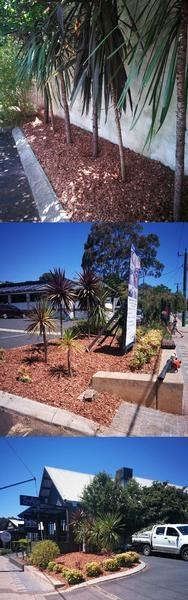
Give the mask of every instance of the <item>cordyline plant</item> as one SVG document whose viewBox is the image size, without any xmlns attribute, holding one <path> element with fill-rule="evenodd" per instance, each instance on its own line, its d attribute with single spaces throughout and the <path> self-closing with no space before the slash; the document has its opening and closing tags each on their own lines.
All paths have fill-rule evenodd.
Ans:
<svg viewBox="0 0 188 600">
<path fill-rule="evenodd" d="M 32 311 L 28 315 L 31 322 L 27 327 L 26 331 L 34 335 L 36 334 L 43 337 L 44 349 L 45 362 L 47 363 L 47 355 L 48 347 L 47 332 L 56 332 L 56 326 L 53 317 L 53 311 L 52 307 L 50 307 L 45 299 L 38 302 L 34 307 Z"/>
<path fill-rule="evenodd" d="M 110 553 L 115 550 L 118 546 L 120 542 L 121 535 L 125 528 L 123 521 L 121 516 L 117 514 L 113 514 L 109 513 L 102 517 L 92 518 L 85 514 L 81 512 L 80 517 L 79 514 L 73 523 L 72 522 L 73 528 L 75 541 L 82 545 L 83 552 L 86 548 L 86 545 L 91 548 L 95 548 L 99 552 L 102 550 Z"/>
<path fill-rule="evenodd" d="M 134 44 L 132 53 L 129 58 L 130 64 L 128 80 L 118 102 L 120 108 L 123 104 L 127 93 L 142 72 L 138 101 L 134 113 L 134 126 L 148 101 L 151 108 L 151 125 L 146 142 L 151 142 L 152 137 L 160 130 L 168 113 L 175 88 L 177 93 L 176 143 L 176 159 L 173 210 L 174 221 L 181 217 L 183 190 L 184 174 L 186 119 L 188 91 L 188 64 L 187 51 L 188 21 L 188 0 L 144 0 L 137 5 L 136 25 L 140 32 L 140 38 Z M 124 0 L 124 5 L 129 4 L 128 0 Z"/>
<path fill-rule="evenodd" d="M 67 348 L 67 356 L 68 376 L 72 377 L 71 376 L 73 375 L 72 366 L 72 353 L 74 349 L 78 351 L 81 351 L 81 347 L 78 342 L 76 338 L 77 337 L 75 333 L 70 329 L 64 331 L 63 337 L 60 343 L 60 346 L 65 348 L 66 350 Z"/>
<path fill-rule="evenodd" d="M 77 36 L 75 40 L 76 63 L 75 64 L 73 86 L 71 97 L 72 105 L 81 90 L 82 100 L 82 113 L 88 113 L 92 103 L 93 121 L 93 157 L 96 158 L 98 154 L 98 123 L 101 115 L 102 105 L 104 96 L 104 108 L 107 119 L 111 101 L 114 110 L 119 150 L 122 180 L 125 181 L 125 170 L 122 135 L 120 122 L 121 112 L 117 106 L 117 102 L 122 93 L 127 80 L 126 70 L 125 66 L 128 52 L 125 41 L 129 37 L 123 35 L 121 27 L 122 25 L 122 8 L 117 0 L 80 0 L 77 2 L 64 0 L 63 7 L 70 6 L 70 15 L 69 19 L 71 23 L 77 22 Z M 121 107 L 125 112 L 127 101 L 125 97 Z M 130 24 L 124 23 L 124 27 L 130 31 Z M 129 99 L 132 110 L 131 94 L 129 90 Z"/>
<path fill-rule="evenodd" d="M 70 310 L 75 299 L 75 288 L 73 282 L 66 278 L 65 274 L 65 270 L 58 268 L 54 268 L 54 270 L 49 272 L 49 281 L 46 286 L 45 290 L 49 299 L 52 303 L 54 307 L 58 307 L 60 314 L 60 334 L 62 339 L 63 333 L 63 307 L 67 312 Z"/>
<path fill-rule="evenodd" d="M 93 312 L 96 307 L 100 305 L 101 285 L 101 281 L 99 277 L 95 275 L 94 271 L 87 267 L 83 268 L 83 272 L 78 275 L 77 286 L 77 297 L 80 309 L 86 311 L 87 311 L 88 333 L 88 338 L 90 338 L 90 322 Z"/>
</svg>

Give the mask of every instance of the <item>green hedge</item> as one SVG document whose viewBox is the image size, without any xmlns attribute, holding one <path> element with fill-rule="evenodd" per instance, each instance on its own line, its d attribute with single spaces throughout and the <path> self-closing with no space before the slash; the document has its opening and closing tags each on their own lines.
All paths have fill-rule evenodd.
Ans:
<svg viewBox="0 0 188 600">
<path fill-rule="evenodd" d="M 44 569 L 48 567 L 49 562 L 58 557 L 60 553 L 58 545 L 54 542 L 50 540 L 46 540 L 44 541 L 38 542 L 35 546 L 29 558 L 29 562 L 33 565 L 38 567 L 42 569 Z"/>
</svg>

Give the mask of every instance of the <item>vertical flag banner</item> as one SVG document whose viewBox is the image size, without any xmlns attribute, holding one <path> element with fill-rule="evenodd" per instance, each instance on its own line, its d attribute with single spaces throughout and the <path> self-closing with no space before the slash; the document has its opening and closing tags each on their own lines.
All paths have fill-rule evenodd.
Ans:
<svg viewBox="0 0 188 600">
<path fill-rule="evenodd" d="M 137 315 L 138 295 L 138 289 L 139 273 L 141 266 L 140 260 L 136 253 L 134 246 L 132 244 L 131 249 L 130 263 L 129 278 L 128 291 L 127 312 L 126 335 L 126 348 L 134 344 L 136 336 L 136 319 Z"/>
</svg>

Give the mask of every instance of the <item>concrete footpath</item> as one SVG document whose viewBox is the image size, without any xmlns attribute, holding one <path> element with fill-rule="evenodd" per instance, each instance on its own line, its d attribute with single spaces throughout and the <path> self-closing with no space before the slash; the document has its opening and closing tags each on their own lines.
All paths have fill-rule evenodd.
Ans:
<svg viewBox="0 0 188 600">
<path fill-rule="evenodd" d="M 0 222 L 10 221 L 11 222 L 39 221 L 39 214 L 23 167 L 11 132 L 12 131 L 0 130 Z"/>
</svg>

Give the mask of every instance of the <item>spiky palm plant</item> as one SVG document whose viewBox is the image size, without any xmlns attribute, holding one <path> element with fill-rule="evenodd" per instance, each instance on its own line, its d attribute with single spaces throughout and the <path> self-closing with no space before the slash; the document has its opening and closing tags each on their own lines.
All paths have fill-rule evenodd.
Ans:
<svg viewBox="0 0 188 600">
<path fill-rule="evenodd" d="M 121 533 L 123 532 L 124 526 L 122 521 L 122 517 L 116 514 L 107 514 L 106 516 L 100 517 L 95 520 L 91 526 L 88 538 L 90 543 L 92 544 L 100 550 L 103 548 L 104 549 L 109 552 L 115 550 L 118 546 L 120 541 Z"/>
<path fill-rule="evenodd" d="M 65 126 L 66 139 L 67 143 L 72 143 L 69 109 L 67 97 L 70 91 L 71 83 L 70 79 L 71 75 L 71 66 L 73 59 L 73 51 L 71 46 L 62 36 L 61 26 L 62 20 L 62 7 L 60 2 L 54 4 L 45 11 L 42 17 L 34 22 L 30 31 L 25 34 L 24 29 L 20 31 L 20 42 L 18 56 L 18 82 L 23 81 L 31 82 L 35 81 L 37 87 L 42 93 L 44 97 L 44 119 L 46 123 L 49 121 L 49 109 L 50 109 L 52 125 L 54 130 L 53 99 L 63 105 Z M 52 84 L 55 80 L 55 86 Z M 60 81 L 61 83 L 61 92 L 60 89 Z"/>
<path fill-rule="evenodd" d="M 80 309 L 86 311 L 87 311 L 88 331 L 88 338 L 90 338 L 90 321 L 92 312 L 100 303 L 101 286 L 101 282 L 100 278 L 96 275 L 93 270 L 88 267 L 83 268 L 83 272 L 78 275 L 77 286 L 77 297 Z"/>
<path fill-rule="evenodd" d="M 76 338 L 77 337 L 75 333 L 71 329 L 67 329 L 64 333 L 62 339 L 60 343 L 60 346 L 66 348 L 67 350 L 67 355 L 68 375 L 71 377 L 73 373 L 72 370 L 72 359 L 71 361 L 72 356 L 72 352 L 74 349 L 80 351 L 81 347 L 78 342 Z"/>
<path fill-rule="evenodd" d="M 117 101 L 121 95 L 125 85 L 127 78 L 125 66 L 127 55 L 127 47 L 125 50 L 125 39 L 128 39 L 122 33 L 120 21 L 122 9 L 119 10 L 119 5 L 118 0 L 106 0 L 102 2 L 98 0 L 79 0 L 76 4 L 74 1 L 64 0 L 63 6 L 70 5 L 70 19 L 73 23 L 77 18 L 79 25 L 77 35 L 77 45 L 75 41 L 76 62 L 74 73 L 74 80 L 71 98 L 73 104 L 79 91 L 81 91 L 83 101 L 82 104 L 82 112 L 88 113 L 91 103 L 93 107 L 93 156 L 96 157 L 98 153 L 98 121 L 101 114 L 103 98 L 104 93 L 104 101 L 106 117 L 107 118 L 111 99 L 114 108 L 121 167 L 121 175 L 123 180 L 125 180 L 125 169 L 122 136 L 120 120 L 120 112 L 117 106 Z M 126 111 L 126 97 L 123 106 L 123 110 Z M 129 93 L 130 104 L 132 109 L 131 93 Z"/>
<path fill-rule="evenodd" d="M 28 316 L 31 322 L 27 327 L 26 330 L 29 333 L 35 335 L 35 334 L 43 336 L 44 350 L 45 361 L 47 364 L 47 353 L 48 347 L 47 332 L 56 332 L 56 326 L 53 317 L 53 309 L 50 307 L 45 299 L 42 299 L 35 305 L 31 311 Z"/>
<path fill-rule="evenodd" d="M 46 286 L 45 290 L 49 299 L 53 305 L 59 308 L 60 314 L 60 334 L 62 339 L 63 333 L 63 305 L 65 308 L 68 312 L 71 308 L 76 296 L 75 291 L 74 284 L 70 280 L 66 278 L 65 274 L 65 270 L 58 268 L 54 268 L 54 270 L 49 272 L 49 281 Z"/>
<path fill-rule="evenodd" d="M 133 125 L 137 122 L 147 102 L 151 107 L 151 124 L 146 142 L 150 142 L 152 138 L 160 129 L 164 123 L 170 107 L 175 88 L 177 95 L 176 143 L 176 159 L 173 210 L 174 220 L 179 220 L 181 216 L 184 174 L 186 121 L 188 90 L 188 60 L 187 56 L 188 18 L 188 0 L 144 0 L 141 7 L 137 2 L 137 13 L 136 17 L 137 27 L 140 32 L 140 39 L 136 40 L 129 58 L 130 66 L 128 79 L 119 101 L 119 107 L 123 104 L 128 90 L 132 87 L 142 71 L 138 100 L 134 113 Z M 125 5 L 130 4 L 130 0 L 124 0 Z"/>
</svg>

